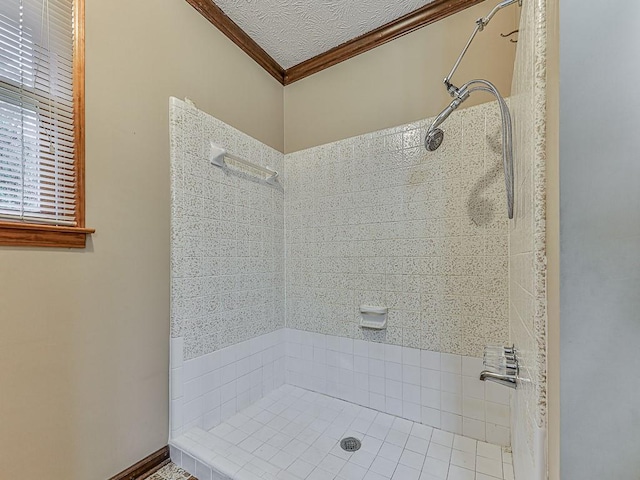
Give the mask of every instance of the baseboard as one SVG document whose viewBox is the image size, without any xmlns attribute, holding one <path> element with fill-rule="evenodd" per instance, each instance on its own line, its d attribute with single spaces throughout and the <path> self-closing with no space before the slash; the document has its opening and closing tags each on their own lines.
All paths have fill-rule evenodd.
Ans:
<svg viewBox="0 0 640 480">
<path fill-rule="evenodd" d="M 170 462 L 169 446 L 165 446 L 146 457 L 130 467 L 109 479 L 110 480 L 142 480 L 158 470 L 165 465 Z"/>
</svg>

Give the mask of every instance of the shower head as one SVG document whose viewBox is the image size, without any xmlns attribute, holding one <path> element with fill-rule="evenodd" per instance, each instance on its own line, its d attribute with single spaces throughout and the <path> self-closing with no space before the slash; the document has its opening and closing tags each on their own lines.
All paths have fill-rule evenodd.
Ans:
<svg viewBox="0 0 640 480">
<path fill-rule="evenodd" d="M 425 148 L 429 151 L 434 151 L 438 149 L 443 142 L 444 132 L 439 127 L 458 107 L 461 104 L 468 98 L 469 95 L 466 91 L 461 93 L 461 97 L 456 97 L 434 120 L 427 131 L 425 139 Z"/>
<path fill-rule="evenodd" d="M 438 149 L 442 143 L 444 136 L 444 132 L 439 127 L 434 129 L 430 129 L 427 133 L 425 139 L 425 146 L 428 151 L 434 151 Z"/>
</svg>

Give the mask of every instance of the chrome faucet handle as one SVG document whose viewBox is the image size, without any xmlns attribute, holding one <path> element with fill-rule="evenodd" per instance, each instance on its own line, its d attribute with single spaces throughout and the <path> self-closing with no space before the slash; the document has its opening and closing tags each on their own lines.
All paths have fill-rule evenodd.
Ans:
<svg viewBox="0 0 640 480">
<path fill-rule="evenodd" d="M 484 348 L 483 363 L 489 370 L 482 371 L 480 378 L 482 380 L 490 380 L 510 387 L 515 388 L 519 370 L 515 346 L 509 347 L 498 345 L 489 345 Z"/>
</svg>

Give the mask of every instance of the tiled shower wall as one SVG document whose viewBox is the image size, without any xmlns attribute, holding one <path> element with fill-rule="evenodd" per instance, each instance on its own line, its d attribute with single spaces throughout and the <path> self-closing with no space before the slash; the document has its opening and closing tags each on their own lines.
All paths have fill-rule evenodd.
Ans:
<svg viewBox="0 0 640 480">
<path fill-rule="evenodd" d="M 186 103 L 171 99 L 172 208 L 172 324 L 171 423 L 172 439 L 194 426 L 210 428 L 279 385 L 286 381 L 467 436 L 509 445 L 508 391 L 478 381 L 483 345 L 508 342 L 508 229 L 502 173 L 499 112 L 495 102 L 456 112 L 445 122 L 446 141 L 437 152 L 425 153 L 422 141 L 428 120 L 284 156 Z M 208 157 L 210 140 L 228 148 L 230 152 L 285 173 L 286 206 L 283 189 L 231 168 L 226 172 L 212 166 Z M 388 330 L 375 332 L 359 329 L 358 307 L 363 303 L 390 307 Z M 285 339 L 285 257 L 288 330 Z M 353 341 L 353 353 L 340 350 Z"/>
<path fill-rule="evenodd" d="M 479 375 L 483 368 L 482 359 L 350 338 L 309 332 L 286 328 L 286 383 L 338 398 L 396 416 L 418 422 L 450 432 L 500 445 L 510 445 L 510 390 L 495 383 L 479 381 Z"/>
<path fill-rule="evenodd" d="M 287 155 L 285 189 L 287 326 L 302 330 L 454 354 L 479 357 L 485 344 L 507 344 L 509 339 L 508 316 L 508 229 L 502 168 L 499 108 L 495 102 L 454 112 L 444 125 L 445 141 L 437 152 L 426 152 L 423 143 L 426 121 L 364 135 Z M 388 328 L 384 332 L 359 329 L 359 308 L 361 304 L 389 306 Z"/>
<path fill-rule="evenodd" d="M 232 167 L 223 170 L 212 165 L 209 157 L 211 140 L 239 157 L 282 172 L 283 155 L 196 108 L 191 104 L 171 97 L 170 103 L 171 211 L 171 438 L 192 427 L 210 428 L 284 382 L 284 355 L 282 351 L 284 319 L 284 195 L 281 185 L 271 185 L 260 178 L 258 173 Z"/>
<path fill-rule="evenodd" d="M 284 194 L 281 186 L 268 184 L 257 175 L 233 167 L 223 170 L 212 165 L 209 158 L 211 140 L 239 157 L 282 172 L 283 154 L 182 101 L 172 97 L 170 105 L 171 171 L 171 337 L 183 337 L 184 359 L 191 359 L 284 327 Z"/>
<path fill-rule="evenodd" d="M 512 111 L 514 119 L 515 195 L 515 217 L 510 229 L 510 325 L 511 337 L 520 354 L 521 366 L 520 374 L 523 379 L 513 397 L 512 414 L 512 429 L 515 476 L 520 480 L 541 480 L 546 478 L 546 321 L 546 281 L 545 210 L 546 88 L 546 0 L 525 0 L 522 7 L 512 92 Z"/>
</svg>

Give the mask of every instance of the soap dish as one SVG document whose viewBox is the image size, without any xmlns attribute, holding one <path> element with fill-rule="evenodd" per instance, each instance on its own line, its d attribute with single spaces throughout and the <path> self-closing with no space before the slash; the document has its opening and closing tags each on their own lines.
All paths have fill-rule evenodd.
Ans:
<svg viewBox="0 0 640 480">
<path fill-rule="evenodd" d="M 374 329 L 379 330 L 386 329 L 387 323 L 388 307 L 373 306 L 361 305 L 360 308 L 361 317 L 360 326 L 363 328 Z"/>
</svg>

